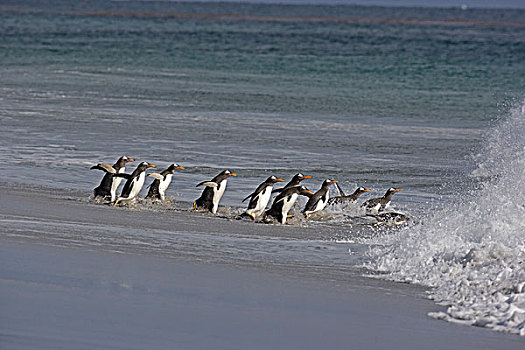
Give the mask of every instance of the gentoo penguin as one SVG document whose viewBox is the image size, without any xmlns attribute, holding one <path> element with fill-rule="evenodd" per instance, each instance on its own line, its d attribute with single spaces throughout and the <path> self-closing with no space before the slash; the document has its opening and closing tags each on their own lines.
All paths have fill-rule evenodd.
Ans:
<svg viewBox="0 0 525 350">
<path fill-rule="evenodd" d="M 115 174 L 115 176 L 122 177 L 127 179 L 121 194 L 115 201 L 114 206 L 116 206 L 119 202 L 124 201 L 134 201 L 142 188 L 145 180 L 145 172 L 148 167 L 156 167 L 156 166 L 147 162 L 141 162 L 131 174 Z"/>
<path fill-rule="evenodd" d="M 308 197 L 314 194 L 304 186 L 300 185 L 301 186 L 290 187 L 284 190 L 278 195 L 276 196 L 272 205 L 270 209 L 265 212 L 265 216 L 271 216 L 277 219 L 281 224 L 285 224 L 288 217 L 288 213 L 295 203 L 299 195 L 303 195 Z"/>
<path fill-rule="evenodd" d="M 113 202 L 116 197 L 116 192 L 123 178 L 113 176 L 116 173 L 124 173 L 126 163 L 134 161 L 134 159 L 125 156 L 121 156 L 113 166 L 108 166 L 114 170 L 110 171 L 108 169 L 110 168 L 104 167 L 108 164 L 100 163 L 90 168 L 90 169 L 94 169 L 101 170 L 106 172 L 99 186 L 95 188 L 93 192 L 95 197 L 100 197 L 109 198 Z"/>
<path fill-rule="evenodd" d="M 296 173 L 292 178 L 284 187 L 276 189 L 273 190 L 272 193 L 278 192 L 282 192 L 282 191 L 291 187 L 299 186 L 302 180 L 311 178 L 312 177 L 308 175 L 304 175 L 301 173 Z"/>
<path fill-rule="evenodd" d="M 335 183 L 337 190 L 338 188 L 339 196 L 334 197 L 329 199 L 328 204 L 332 205 L 333 204 L 341 204 L 353 202 L 356 202 L 359 197 L 363 194 L 370 191 L 370 189 L 359 187 L 351 194 L 347 196 L 337 182 L 336 185 Z"/>
<path fill-rule="evenodd" d="M 242 202 L 246 201 L 247 199 L 251 198 L 247 209 L 244 214 L 250 216 L 254 220 L 264 212 L 271 196 L 273 185 L 277 182 L 284 182 L 284 180 L 272 175 L 259 185 L 254 192 L 245 198 Z"/>
<path fill-rule="evenodd" d="M 367 216 L 371 216 L 377 219 L 377 223 L 374 225 L 378 226 L 382 224 L 385 224 L 391 226 L 398 226 L 406 224 L 410 219 L 407 215 L 402 213 L 396 212 L 384 212 L 376 215 L 372 215 L 370 214 Z"/>
<path fill-rule="evenodd" d="M 193 204 L 193 210 L 200 208 L 206 209 L 215 214 L 217 213 L 219 202 L 223 195 L 225 191 L 227 183 L 227 179 L 231 176 L 237 176 L 236 174 L 231 172 L 228 170 L 224 170 L 216 176 L 211 180 L 202 182 L 196 185 L 196 187 L 203 185 L 206 186 L 201 195 Z"/>
<path fill-rule="evenodd" d="M 390 204 L 393 194 L 399 191 L 400 191 L 404 190 L 400 188 L 389 188 L 383 197 L 375 198 L 368 200 L 362 204 L 362 207 L 364 207 L 369 211 L 372 213 L 376 213 L 377 214 L 380 210 L 384 210 L 388 208 Z"/>
<path fill-rule="evenodd" d="M 185 168 L 175 163 L 172 163 L 168 168 L 164 170 L 160 173 L 154 173 L 147 175 L 155 178 L 151 185 L 150 185 L 148 193 L 145 198 L 165 200 L 165 193 L 172 180 L 172 177 L 176 169 L 183 169 Z"/>
<path fill-rule="evenodd" d="M 327 204 L 329 199 L 329 193 L 330 185 L 339 182 L 336 180 L 326 179 L 322 184 L 321 188 L 315 193 L 310 197 L 303 211 L 307 220 L 309 219 L 309 215 L 316 212 L 323 210 Z"/>
</svg>

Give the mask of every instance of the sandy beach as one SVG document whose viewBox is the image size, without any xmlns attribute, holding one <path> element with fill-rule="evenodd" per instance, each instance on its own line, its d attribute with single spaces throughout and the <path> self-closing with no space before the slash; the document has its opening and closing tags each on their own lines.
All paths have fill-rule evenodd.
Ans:
<svg viewBox="0 0 525 350">
<path fill-rule="evenodd" d="M 107 236 L 107 243 L 92 244 L 87 237 L 65 238 L 79 225 L 87 231 L 96 231 L 106 225 L 124 228 L 128 225 L 145 232 L 153 228 L 172 229 L 172 236 L 186 228 L 195 231 L 206 229 L 217 234 L 233 232 L 240 236 L 248 232 L 247 227 L 274 238 L 287 233 L 291 242 L 314 229 L 305 227 L 259 226 L 186 212 L 136 211 L 91 204 L 73 193 L 55 193 L 45 189 L 25 191 L 16 186 L 4 186 L 0 200 L 2 224 L 0 239 L 0 298 L 2 305 L 0 320 L 0 343 L 2 349 L 250 349 L 417 349 L 522 349 L 523 337 L 497 333 L 484 329 L 460 326 L 428 318 L 426 314 L 441 308 L 425 298 L 425 290 L 421 287 L 361 277 L 355 268 L 329 269 L 329 265 L 311 266 L 253 261 L 249 264 L 210 259 L 204 242 L 202 257 L 197 246 L 192 252 L 175 251 L 168 255 L 162 248 L 157 255 L 152 249 L 126 243 L 118 250 Z M 37 222 L 42 223 L 40 234 L 24 229 L 14 232 L 14 221 Z M 45 227 L 48 222 L 58 223 L 51 229 Z M 73 228 L 71 232 L 50 232 Z"/>
</svg>

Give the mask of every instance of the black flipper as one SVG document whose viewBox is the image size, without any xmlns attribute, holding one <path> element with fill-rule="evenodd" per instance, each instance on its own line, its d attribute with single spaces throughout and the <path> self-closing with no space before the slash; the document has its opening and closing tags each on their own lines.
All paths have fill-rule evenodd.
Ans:
<svg viewBox="0 0 525 350">
<path fill-rule="evenodd" d="M 343 197 L 345 197 L 346 196 L 344 192 L 337 182 L 335 184 L 340 196 Z"/>
<path fill-rule="evenodd" d="M 113 175 L 116 177 L 121 177 L 126 179 L 130 179 L 131 178 L 131 174 L 122 173 L 118 173 Z"/>
<path fill-rule="evenodd" d="M 255 191 L 254 193 L 252 193 L 242 200 L 242 202 L 244 202 L 248 199 L 254 196 L 255 195 L 256 195 Z"/>
</svg>

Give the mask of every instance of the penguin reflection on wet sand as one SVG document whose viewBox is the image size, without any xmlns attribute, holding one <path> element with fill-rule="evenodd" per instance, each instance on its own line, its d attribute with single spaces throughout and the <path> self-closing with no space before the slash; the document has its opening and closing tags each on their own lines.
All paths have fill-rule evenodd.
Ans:
<svg viewBox="0 0 525 350">
<path fill-rule="evenodd" d="M 231 172 L 228 170 L 224 170 L 219 174 L 209 181 L 204 181 L 196 185 L 196 187 L 202 186 L 206 186 L 201 195 L 193 204 L 193 210 L 198 209 L 205 209 L 209 211 L 214 214 L 218 213 L 217 212 L 219 203 L 225 191 L 227 183 L 227 179 L 231 176 L 237 176 L 236 174 Z"/>
<path fill-rule="evenodd" d="M 147 162 L 141 162 L 134 171 L 130 174 L 116 174 L 115 176 L 123 177 L 127 179 L 121 194 L 115 201 L 114 206 L 116 206 L 119 202 L 123 202 L 134 201 L 138 195 L 143 186 L 145 179 L 145 173 L 148 167 L 156 167 L 156 166 Z"/>
<path fill-rule="evenodd" d="M 336 180 L 326 179 L 323 183 L 320 189 L 314 194 L 310 197 L 304 209 L 303 208 L 303 212 L 307 220 L 309 219 L 309 215 L 316 212 L 322 211 L 326 206 L 329 200 L 329 193 L 330 185 L 339 182 Z"/>
<path fill-rule="evenodd" d="M 95 188 L 93 192 L 95 197 L 102 197 L 105 199 L 110 199 L 111 202 L 115 201 L 116 195 L 117 190 L 119 186 L 123 179 L 120 177 L 113 176 L 117 173 L 125 173 L 125 166 L 127 162 L 132 162 L 135 160 L 126 156 L 121 156 L 113 166 L 104 163 L 100 163 L 90 168 L 91 169 L 101 170 L 105 172 L 104 176 L 101 181 L 98 187 Z"/>
<path fill-rule="evenodd" d="M 152 173 L 148 175 L 154 178 L 154 180 L 149 187 L 149 191 L 145 198 L 148 199 L 158 199 L 164 201 L 165 199 L 165 193 L 170 184 L 172 180 L 172 177 L 176 169 L 185 169 L 185 168 L 175 163 L 173 163 L 166 169 L 159 173 Z"/>
<path fill-rule="evenodd" d="M 304 175 L 301 173 L 296 173 L 292 178 L 284 187 L 272 190 L 272 193 L 281 192 L 289 188 L 299 186 L 301 181 L 305 180 L 313 177 L 308 175 Z"/>
<path fill-rule="evenodd" d="M 368 200 L 362 204 L 362 207 L 365 207 L 368 213 L 375 214 L 379 213 L 382 210 L 388 209 L 390 206 L 390 204 L 393 194 L 404 189 L 399 188 L 389 188 L 383 197 L 375 198 Z"/>
<path fill-rule="evenodd" d="M 351 194 L 347 196 L 337 182 L 335 185 L 340 195 L 329 199 L 328 204 L 330 205 L 339 204 L 343 204 L 356 202 L 359 197 L 363 194 L 367 192 L 372 191 L 370 189 L 359 187 Z"/>
<path fill-rule="evenodd" d="M 254 220 L 259 216 L 263 214 L 270 199 L 273 187 L 275 183 L 280 182 L 284 182 L 284 180 L 272 175 L 257 187 L 255 191 L 245 198 L 242 202 L 247 201 L 245 200 L 250 199 L 250 201 L 247 210 L 242 214 L 250 217 Z"/>
<path fill-rule="evenodd" d="M 282 191 L 279 195 L 275 197 L 274 201 L 270 209 L 265 212 L 264 218 L 270 216 L 277 219 L 281 224 L 285 224 L 288 217 L 291 217 L 287 214 L 291 209 L 295 203 L 299 195 L 301 195 L 309 197 L 313 195 L 313 192 L 309 190 L 304 186 L 300 185 L 301 186 L 290 187 Z"/>
</svg>

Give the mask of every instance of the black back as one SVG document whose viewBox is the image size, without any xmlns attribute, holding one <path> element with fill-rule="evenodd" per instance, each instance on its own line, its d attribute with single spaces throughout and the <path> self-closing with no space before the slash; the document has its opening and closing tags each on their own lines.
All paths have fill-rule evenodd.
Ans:
<svg viewBox="0 0 525 350">
<path fill-rule="evenodd" d="M 94 188 L 94 193 L 95 197 L 101 196 L 102 197 L 111 197 L 111 189 L 114 177 L 115 174 L 110 173 L 106 171 L 98 187 Z M 116 162 L 113 167 L 118 173 L 121 168 L 125 166 L 127 162 L 132 161 L 132 159 L 125 156 L 121 156 Z"/>
<path fill-rule="evenodd" d="M 246 197 L 243 201 L 243 203 L 246 199 L 251 198 L 250 203 L 249 201 L 248 209 L 252 209 L 256 207 L 258 201 L 258 197 L 257 196 L 264 191 L 267 187 L 272 186 L 277 182 L 281 180 L 276 177 L 272 175 L 272 176 L 268 177 L 264 182 L 259 185 L 253 193 Z"/>
<path fill-rule="evenodd" d="M 308 211 L 314 208 L 321 199 L 326 200 L 326 195 L 330 188 L 330 185 L 335 182 L 329 180 L 325 180 L 322 185 L 320 189 L 310 197 L 303 211 L 303 212 Z"/>
<path fill-rule="evenodd" d="M 301 181 L 308 178 L 311 178 L 311 176 L 306 176 L 301 173 L 296 173 L 292 178 L 284 187 L 278 189 L 274 189 L 272 192 L 272 193 L 277 192 L 281 192 L 289 188 L 299 186 Z"/>
<path fill-rule="evenodd" d="M 266 211 L 266 215 L 268 215 L 279 219 L 280 221 L 282 218 L 282 211 L 284 203 L 284 198 L 292 196 L 295 193 L 306 196 L 311 197 L 311 192 L 304 186 L 294 186 L 296 187 L 291 187 L 284 190 L 278 195 L 275 198 L 271 208 Z"/>
<path fill-rule="evenodd" d="M 120 197 L 127 198 L 130 194 L 133 186 L 132 186 L 134 179 L 138 178 L 142 172 L 143 172 L 148 168 L 149 164 L 149 163 L 145 162 L 141 162 L 135 169 L 131 174 L 131 175 L 127 176 L 127 180 L 124 186 L 121 194 Z"/>
</svg>

